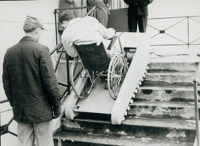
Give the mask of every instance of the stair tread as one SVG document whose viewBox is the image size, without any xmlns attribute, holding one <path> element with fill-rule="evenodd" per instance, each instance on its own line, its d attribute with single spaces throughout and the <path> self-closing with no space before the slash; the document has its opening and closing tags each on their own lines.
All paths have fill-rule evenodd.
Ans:
<svg viewBox="0 0 200 146">
<path fill-rule="evenodd" d="M 192 142 L 184 142 L 172 140 L 168 140 L 167 138 L 158 138 L 160 139 L 155 138 L 145 137 L 137 138 L 133 136 L 121 135 L 122 136 L 118 135 L 100 134 L 87 133 L 73 132 L 68 131 L 66 132 L 62 132 L 58 133 L 53 137 L 56 139 L 60 139 L 64 141 L 79 142 L 94 144 L 112 146 L 125 146 L 123 145 L 130 146 L 153 146 L 159 146 L 167 143 L 168 146 L 186 146 L 191 145 Z"/>
<path fill-rule="evenodd" d="M 159 57 L 150 59 L 151 63 L 162 62 L 174 63 L 175 61 L 175 63 L 184 62 L 188 63 L 193 62 L 197 62 L 198 64 L 199 60 L 199 57 L 191 55 L 191 54 L 187 56 L 188 55 L 184 56 L 179 54 L 179 55 L 172 53 L 172 50 L 168 50 L 170 51 L 167 55 L 166 53 L 164 54 L 160 52 L 159 53 L 157 52 L 155 53 L 161 55 L 164 57 Z M 181 52 L 179 51 L 178 51 L 179 53 Z M 184 52 L 183 54 L 185 54 Z"/>
<path fill-rule="evenodd" d="M 136 117 L 128 117 L 124 122 L 123 120 L 122 125 L 133 126 L 140 126 L 162 128 L 177 129 L 194 130 L 195 130 L 195 121 L 193 120 L 174 119 L 169 119 L 165 118 L 159 119 L 161 118 L 154 118 Z M 111 122 L 109 121 L 98 120 L 88 119 L 80 119 L 76 118 L 78 119 L 74 119 L 74 121 L 81 122 L 96 123 L 107 124 L 111 124 Z"/>
<path fill-rule="evenodd" d="M 153 64 L 159 64 L 157 63 L 162 64 L 175 64 L 173 63 L 182 64 L 197 64 L 200 62 L 196 60 L 194 61 L 190 60 L 186 62 L 184 61 L 179 61 L 175 60 L 171 61 L 172 62 L 161 60 L 163 61 L 151 61 L 150 65 Z"/>
<path fill-rule="evenodd" d="M 195 130 L 195 121 L 193 120 L 187 120 L 171 119 L 163 119 L 149 118 L 145 118 L 142 117 L 138 118 L 126 119 L 122 124 L 128 125 L 143 126 L 155 127 L 166 128 L 180 129 Z"/>
<path fill-rule="evenodd" d="M 147 86 L 142 86 L 138 89 L 147 90 L 179 90 L 183 91 L 181 90 L 188 91 L 194 91 L 194 87 L 192 86 L 182 86 L 172 85 L 168 86 L 170 85 L 165 86 L 167 85 L 159 86 L 154 85 L 156 86 L 151 86 L 145 85 Z M 200 90 L 200 89 L 199 85 L 197 88 Z"/>
<path fill-rule="evenodd" d="M 148 72 L 147 75 L 189 75 L 192 76 L 190 75 L 195 75 L 195 72 Z"/>
<path fill-rule="evenodd" d="M 144 101 L 140 101 L 138 102 L 134 102 L 131 104 L 129 105 L 132 106 L 148 106 L 161 107 L 165 108 L 165 107 L 180 108 L 194 107 L 194 102 L 162 102 L 158 101 L 160 102 L 156 101 L 154 102 L 150 101 L 152 102 Z"/>
</svg>

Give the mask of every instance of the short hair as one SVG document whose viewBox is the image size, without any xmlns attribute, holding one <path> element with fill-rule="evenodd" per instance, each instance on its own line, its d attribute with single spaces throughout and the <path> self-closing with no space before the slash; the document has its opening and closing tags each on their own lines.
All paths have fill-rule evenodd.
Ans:
<svg viewBox="0 0 200 146">
<path fill-rule="evenodd" d="M 63 11 L 60 15 L 60 22 L 67 21 L 71 20 L 71 19 L 75 18 L 73 10 L 65 10 L 67 11 Z"/>
</svg>

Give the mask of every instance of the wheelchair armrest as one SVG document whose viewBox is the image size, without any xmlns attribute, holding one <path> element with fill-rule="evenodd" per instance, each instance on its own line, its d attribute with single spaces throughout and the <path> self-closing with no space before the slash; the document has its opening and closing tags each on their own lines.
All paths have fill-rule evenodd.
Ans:
<svg viewBox="0 0 200 146">
<path fill-rule="evenodd" d="M 111 49 L 114 45 L 117 40 L 118 36 L 116 35 L 113 37 L 112 37 L 111 41 L 107 49 L 110 50 L 111 50 Z"/>
</svg>

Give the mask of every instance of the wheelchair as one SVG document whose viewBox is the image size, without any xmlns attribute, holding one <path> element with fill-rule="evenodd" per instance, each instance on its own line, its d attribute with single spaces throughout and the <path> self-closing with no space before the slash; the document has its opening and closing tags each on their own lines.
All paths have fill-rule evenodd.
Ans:
<svg viewBox="0 0 200 146">
<path fill-rule="evenodd" d="M 95 83 L 99 77 L 107 77 L 107 87 L 111 98 L 115 100 L 116 100 L 117 97 L 124 79 L 128 70 L 128 66 L 126 56 L 124 51 L 120 45 L 117 46 L 120 48 L 118 52 L 111 56 L 107 53 L 104 47 L 103 43 L 101 43 L 98 47 L 96 44 L 84 45 L 75 45 L 76 49 L 77 49 L 78 55 L 73 61 L 70 68 L 70 80 L 71 86 L 74 92 L 78 98 L 84 99 L 85 98 L 91 93 Z M 80 91 L 78 87 L 76 87 L 76 83 L 78 79 L 78 77 L 86 78 L 86 82 L 82 90 Z M 108 46 L 108 50 L 115 46 L 118 41 L 119 45 L 120 40 L 118 36 L 114 36 L 111 41 L 110 45 Z M 81 74 L 83 70 L 85 70 L 85 74 Z"/>
</svg>

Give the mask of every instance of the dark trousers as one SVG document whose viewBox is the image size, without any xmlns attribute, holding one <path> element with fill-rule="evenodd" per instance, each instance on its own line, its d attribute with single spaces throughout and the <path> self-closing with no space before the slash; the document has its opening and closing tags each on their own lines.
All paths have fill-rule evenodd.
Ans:
<svg viewBox="0 0 200 146">
<path fill-rule="evenodd" d="M 128 22 L 129 32 L 137 32 L 137 24 L 139 28 L 139 32 L 146 32 L 147 22 L 147 16 L 133 15 L 128 15 Z"/>
</svg>

